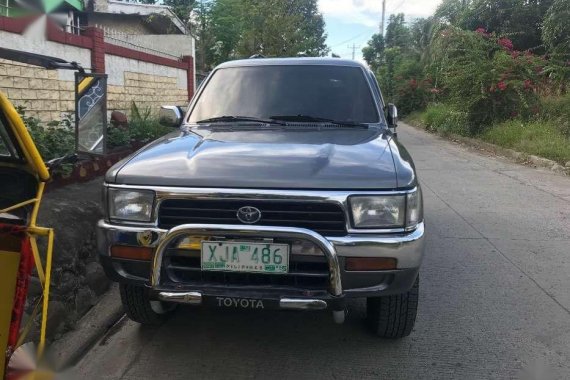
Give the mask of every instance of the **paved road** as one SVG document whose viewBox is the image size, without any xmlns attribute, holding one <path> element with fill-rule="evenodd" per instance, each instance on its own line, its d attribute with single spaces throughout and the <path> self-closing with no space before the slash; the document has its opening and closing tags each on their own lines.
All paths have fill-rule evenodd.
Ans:
<svg viewBox="0 0 570 380">
<path fill-rule="evenodd" d="M 82 379 L 267 379 L 353 379 L 374 378 L 403 379 L 457 379 L 518 378 L 529 372 L 535 379 L 570 378 L 570 178 L 513 164 L 501 159 L 486 156 L 406 126 L 399 129 L 400 137 L 414 157 L 423 185 L 429 235 L 421 282 L 420 312 L 415 329 L 410 337 L 399 341 L 380 340 L 368 335 L 362 325 L 363 303 L 351 303 L 348 324 L 336 326 L 328 314 L 264 313 L 246 312 L 218 313 L 214 310 L 182 309 L 161 328 L 142 328 L 124 319 L 79 363 L 78 370 Z"/>
</svg>

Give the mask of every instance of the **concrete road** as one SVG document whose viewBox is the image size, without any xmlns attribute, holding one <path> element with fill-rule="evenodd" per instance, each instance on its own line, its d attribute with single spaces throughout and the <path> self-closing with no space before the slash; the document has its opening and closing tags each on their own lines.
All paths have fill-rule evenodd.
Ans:
<svg viewBox="0 0 570 380">
<path fill-rule="evenodd" d="M 79 363 L 77 378 L 84 379 L 353 379 L 484 379 L 527 378 L 531 379 L 570 378 L 570 178 L 517 165 L 502 159 L 491 157 L 403 125 L 399 129 L 400 137 L 415 159 L 423 185 L 428 229 L 428 243 L 421 279 L 420 311 L 414 331 L 410 337 L 399 341 L 380 340 L 368 334 L 362 325 L 363 303 L 351 303 L 348 324 L 336 326 L 328 313 L 228 312 L 190 308 L 179 310 L 169 322 L 158 328 L 144 328 L 124 319 Z"/>
</svg>

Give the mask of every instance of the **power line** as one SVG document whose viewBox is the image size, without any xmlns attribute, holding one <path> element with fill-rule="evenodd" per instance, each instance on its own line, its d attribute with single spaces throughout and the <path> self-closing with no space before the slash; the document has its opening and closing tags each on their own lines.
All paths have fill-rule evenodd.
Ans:
<svg viewBox="0 0 570 380">
<path fill-rule="evenodd" d="M 402 6 L 405 2 L 405 0 L 402 0 L 395 8 L 388 12 L 391 14 L 392 14 Z"/>
<path fill-rule="evenodd" d="M 347 40 L 335 45 L 331 46 L 331 48 L 338 47 L 338 46 L 343 45 L 356 39 L 357 38 L 358 38 L 365 34 L 370 33 L 367 31 L 365 31 L 358 34 Z"/>
</svg>

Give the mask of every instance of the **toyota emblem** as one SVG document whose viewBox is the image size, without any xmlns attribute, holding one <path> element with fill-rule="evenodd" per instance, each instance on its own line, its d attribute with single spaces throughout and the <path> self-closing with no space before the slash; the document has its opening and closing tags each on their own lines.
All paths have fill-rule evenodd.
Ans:
<svg viewBox="0 0 570 380">
<path fill-rule="evenodd" d="M 261 219 L 261 211 L 258 209 L 254 207 L 250 206 L 245 206 L 238 209 L 237 213 L 237 217 L 242 223 L 249 224 L 253 224 L 257 222 Z"/>
</svg>

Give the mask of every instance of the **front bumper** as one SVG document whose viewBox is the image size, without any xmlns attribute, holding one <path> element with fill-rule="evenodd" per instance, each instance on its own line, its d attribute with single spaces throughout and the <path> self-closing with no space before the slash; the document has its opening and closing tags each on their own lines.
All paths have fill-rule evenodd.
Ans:
<svg viewBox="0 0 570 380">
<path fill-rule="evenodd" d="M 326 237 L 307 229 L 288 227 L 274 227 L 243 225 L 222 225 L 188 224 L 178 226 L 169 230 L 154 228 L 119 225 L 100 221 L 98 225 L 97 241 L 101 261 L 108 276 L 115 281 L 150 287 L 152 297 L 160 300 L 192 304 L 217 304 L 223 307 L 224 297 L 236 297 L 240 299 L 266 300 L 270 308 L 293 309 L 315 309 L 330 308 L 334 310 L 344 310 L 345 298 L 379 296 L 402 293 L 409 290 L 417 277 L 424 250 L 424 224 L 420 223 L 413 232 L 389 235 L 371 234 L 354 234 L 341 237 Z M 183 235 L 198 236 L 214 236 L 229 235 L 240 238 L 282 238 L 303 240 L 314 244 L 325 256 L 329 271 L 328 288 L 321 291 L 273 287 L 192 285 L 173 284 L 163 280 L 162 275 L 163 258 L 167 248 Z M 356 272 L 344 270 L 344 259 L 348 257 L 384 257 L 397 259 L 397 270 Z M 152 263 L 120 259 L 111 256 L 109 248 L 113 245 L 145 246 L 154 248 L 154 258 Z"/>
</svg>

